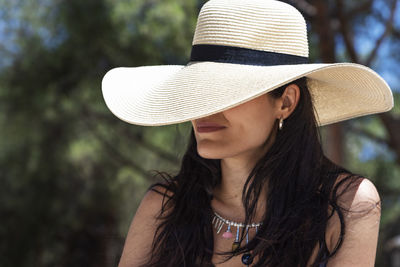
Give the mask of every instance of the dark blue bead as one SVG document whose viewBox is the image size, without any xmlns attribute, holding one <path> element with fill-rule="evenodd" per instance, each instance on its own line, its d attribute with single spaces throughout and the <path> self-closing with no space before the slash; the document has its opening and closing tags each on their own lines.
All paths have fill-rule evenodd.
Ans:
<svg viewBox="0 0 400 267">
<path fill-rule="evenodd" d="M 250 265 L 253 261 L 252 255 L 249 253 L 245 253 L 244 255 L 243 253 L 242 259 L 242 263 L 246 265 Z"/>
</svg>

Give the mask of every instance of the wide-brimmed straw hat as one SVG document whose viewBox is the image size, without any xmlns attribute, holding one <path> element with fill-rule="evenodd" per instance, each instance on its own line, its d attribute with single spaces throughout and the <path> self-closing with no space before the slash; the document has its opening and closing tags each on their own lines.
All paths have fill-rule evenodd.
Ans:
<svg viewBox="0 0 400 267">
<path fill-rule="evenodd" d="M 201 9 L 198 19 L 192 44 L 191 58 L 187 65 L 168 65 L 116 68 L 109 71 L 104 77 L 102 83 L 103 96 L 108 107 L 118 118 L 132 124 L 147 126 L 168 125 L 192 120 L 217 113 L 238 105 L 304 76 L 308 78 L 308 86 L 312 96 L 318 123 L 320 126 L 364 115 L 388 111 L 393 107 L 393 95 L 387 83 L 374 71 L 362 65 L 350 63 L 322 64 L 308 64 L 308 45 L 306 25 L 304 18 L 298 10 L 288 4 L 273 0 L 210 0 Z"/>
</svg>

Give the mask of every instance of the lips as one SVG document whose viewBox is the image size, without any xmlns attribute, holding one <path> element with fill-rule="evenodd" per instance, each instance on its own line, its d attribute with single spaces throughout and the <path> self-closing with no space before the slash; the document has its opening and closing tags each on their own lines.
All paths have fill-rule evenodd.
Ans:
<svg viewBox="0 0 400 267">
<path fill-rule="evenodd" d="M 201 133 L 208 132 L 212 132 L 221 130 L 227 127 L 224 126 L 216 123 L 210 122 L 199 122 L 195 124 L 197 125 L 196 126 L 197 132 Z"/>
</svg>

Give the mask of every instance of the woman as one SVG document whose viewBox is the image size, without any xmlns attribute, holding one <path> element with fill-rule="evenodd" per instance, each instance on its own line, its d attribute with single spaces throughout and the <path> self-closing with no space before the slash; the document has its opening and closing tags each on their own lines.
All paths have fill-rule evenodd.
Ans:
<svg viewBox="0 0 400 267">
<path fill-rule="evenodd" d="M 117 117 L 132 124 L 152 126 L 192 121 L 193 130 L 178 175 L 159 174 L 165 181 L 151 186 L 142 201 L 131 224 L 119 266 L 374 266 L 380 217 L 380 198 L 373 183 L 334 164 L 325 157 L 321 148 L 318 127 L 363 115 L 387 111 L 394 105 L 390 89 L 380 76 L 366 67 L 354 64 L 308 64 L 308 50 L 305 20 L 296 9 L 280 1 L 250 0 L 211 0 L 204 5 L 200 12 L 194 37 L 190 63 L 185 66 L 153 66 L 115 69 L 108 72 L 103 81 L 103 94 L 107 105 Z"/>
</svg>

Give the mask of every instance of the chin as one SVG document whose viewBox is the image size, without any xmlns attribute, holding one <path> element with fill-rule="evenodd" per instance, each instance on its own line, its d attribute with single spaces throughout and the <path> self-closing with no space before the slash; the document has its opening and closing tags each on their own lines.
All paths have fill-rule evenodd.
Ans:
<svg viewBox="0 0 400 267">
<path fill-rule="evenodd" d="M 208 149 L 198 149 L 198 153 L 202 158 L 209 159 L 221 159 L 229 157 L 230 155 L 226 153 L 220 153 L 224 151 L 219 150 L 219 151 Z"/>
<path fill-rule="evenodd" d="M 205 159 L 220 159 L 222 158 L 217 156 L 211 155 L 204 155 L 204 156 L 200 154 L 201 157 Z"/>
<path fill-rule="evenodd" d="M 221 159 L 221 157 L 218 153 L 206 152 L 200 152 L 199 150 L 198 155 L 199 153 L 200 157 L 207 159 Z"/>
</svg>

